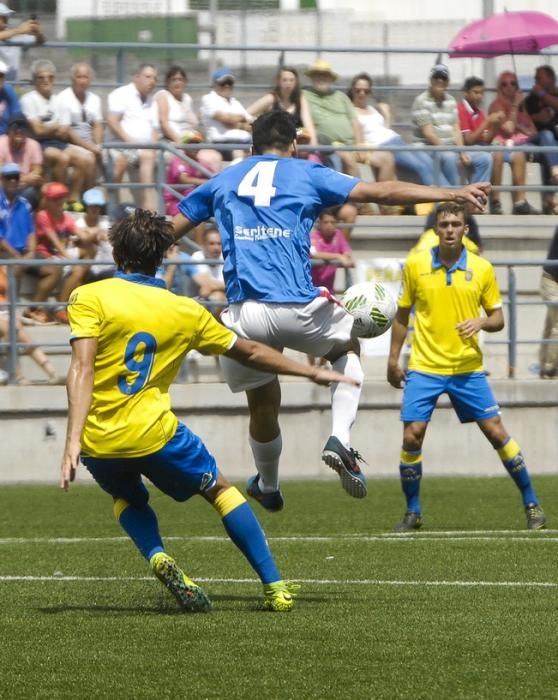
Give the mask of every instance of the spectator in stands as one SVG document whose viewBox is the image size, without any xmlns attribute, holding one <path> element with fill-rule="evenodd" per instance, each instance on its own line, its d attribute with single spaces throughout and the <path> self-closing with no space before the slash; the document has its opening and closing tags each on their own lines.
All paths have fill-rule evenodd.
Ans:
<svg viewBox="0 0 558 700">
<path fill-rule="evenodd" d="M 89 90 L 90 85 L 94 77 L 93 70 L 88 63 L 75 63 L 70 69 L 71 86 L 61 91 L 57 96 L 59 103 L 66 114 L 72 131 L 76 134 L 85 142 L 91 145 L 91 151 L 99 163 L 102 153 L 101 145 L 103 141 L 103 118 L 101 98 Z M 84 188 L 90 188 L 94 185 L 96 177 L 96 170 L 93 166 L 87 174 L 84 184 Z M 90 157 L 86 151 L 85 156 Z M 78 145 L 73 148 L 80 148 Z"/>
<path fill-rule="evenodd" d="M 0 341 L 3 341 L 9 337 L 9 318 L 8 311 L 6 307 L 8 300 L 8 282 L 6 266 L 0 266 Z M 60 383 L 64 383 L 64 378 L 58 378 L 54 367 L 40 347 L 34 346 L 24 348 L 23 353 L 28 355 L 47 375 L 50 384 Z M 16 325 L 17 342 L 27 345 L 31 345 L 32 339 L 25 330 L 21 327 L 21 321 L 17 318 Z M 22 373 L 18 362 L 16 369 L 16 382 L 21 385 L 30 383 Z"/>
<path fill-rule="evenodd" d="M 169 216 L 176 216 L 178 212 L 178 202 L 197 186 L 206 182 L 208 178 L 197 168 L 194 162 L 197 162 L 204 167 L 206 171 L 211 171 L 211 163 L 201 161 L 200 152 L 207 152 L 208 148 L 201 151 L 188 150 L 183 153 L 189 160 L 177 156 L 172 159 L 167 167 L 166 178 L 166 184 L 170 185 L 181 194 L 177 195 L 167 190 L 162 191 L 165 204 L 165 213 Z M 198 246 L 203 245 L 205 226 L 202 222 L 188 233 L 188 237 L 193 239 Z"/>
<path fill-rule="evenodd" d="M 198 289 L 198 296 L 203 299 L 221 304 L 221 306 L 212 306 L 211 311 L 217 317 L 226 303 L 225 288 L 223 273 L 223 261 L 221 239 L 218 229 L 211 227 L 204 232 L 202 249 L 192 254 L 191 260 L 196 262 L 206 260 L 217 261 L 221 264 L 211 265 L 201 262 L 192 269 L 192 279 Z"/>
<path fill-rule="evenodd" d="M 348 268 L 354 267 L 350 246 L 342 232 L 337 227 L 337 220 L 334 212 L 330 209 L 324 209 L 319 216 L 316 229 L 312 231 L 310 253 L 312 259 L 328 262 L 335 262 L 339 265 L 321 265 L 312 267 L 312 281 L 316 287 L 324 287 L 333 294 L 335 293 L 335 280 L 337 267 Z"/>
<path fill-rule="evenodd" d="M 222 67 L 213 72 L 212 78 L 213 88 L 210 93 L 203 96 L 201 101 L 200 114 L 207 140 L 212 143 L 249 143 L 251 139 L 251 125 L 253 118 L 239 101 L 233 97 L 235 78 L 234 73 L 226 67 Z M 237 149 L 233 152 L 229 151 L 221 151 L 224 160 L 230 160 L 244 156 L 245 151 Z"/>
<path fill-rule="evenodd" d="M 31 208 L 27 200 L 18 194 L 20 182 L 20 167 L 15 163 L 7 163 L 1 167 L 0 172 L 2 189 L 0 193 L 0 257 L 15 258 L 33 258 L 35 254 L 36 243 L 34 229 L 34 225 Z M 19 283 L 25 268 L 18 266 L 15 271 Z"/>
<path fill-rule="evenodd" d="M 109 225 L 107 219 L 101 216 L 106 203 L 103 192 L 98 188 L 93 188 L 83 193 L 83 202 L 85 206 L 85 213 L 75 220 L 75 233 L 70 236 L 66 250 L 67 257 L 72 260 L 96 260 L 97 264 L 91 266 L 87 265 L 70 265 L 64 268 L 64 276 L 58 300 L 63 303 L 67 303 L 72 291 L 81 284 L 106 277 L 111 277 L 115 268 L 112 256 L 112 247 L 108 240 Z M 68 323 L 66 308 L 59 308 L 56 313 L 56 320 L 62 323 Z"/>
<path fill-rule="evenodd" d="M 164 138 L 174 143 L 181 144 L 203 142 L 204 137 L 200 129 L 199 120 L 193 109 L 192 98 L 185 91 L 188 81 L 186 71 L 179 66 L 174 65 L 168 69 L 165 79 L 165 89 L 159 91 L 155 96 L 157 104 L 161 131 Z M 221 169 L 222 159 L 221 153 L 214 149 L 201 149 L 197 151 L 200 162 L 206 164 L 211 171 L 217 172 Z"/>
<path fill-rule="evenodd" d="M 306 72 L 312 82 L 312 87 L 303 91 L 303 95 L 307 99 L 319 142 L 348 146 L 363 144 L 362 131 L 354 108 L 350 100 L 344 92 L 332 88 L 337 78 L 329 63 L 320 59 L 313 64 Z M 343 172 L 353 176 L 360 176 L 359 162 L 365 163 L 373 167 L 377 180 L 395 180 L 395 164 L 392 154 L 388 152 L 363 152 L 337 151 Z"/>
<path fill-rule="evenodd" d="M 309 106 L 307 101 L 301 90 L 299 75 L 295 68 L 288 66 L 281 66 L 277 74 L 275 84 L 271 92 L 258 99 L 247 110 L 254 118 L 265 112 L 278 109 L 286 111 L 293 116 L 297 129 L 297 143 L 308 143 L 314 145 L 318 143 L 317 137 Z"/>
<path fill-rule="evenodd" d="M 448 67 L 442 64 L 437 64 L 431 69 L 429 89 L 417 96 L 412 107 L 412 116 L 415 127 L 414 136 L 416 142 L 433 146 L 452 145 L 464 146 L 461 130 L 459 126 L 456 100 L 447 91 L 450 77 Z M 440 185 L 460 185 L 459 164 L 465 168 L 471 167 L 471 182 L 484 182 L 490 179 L 492 159 L 489 153 L 477 151 L 469 152 L 442 151 L 430 154 L 438 159 Z"/>
<path fill-rule="evenodd" d="M 191 261 L 191 256 L 180 248 L 178 243 L 171 246 L 167 251 L 163 260 L 173 263 L 161 267 L 157 272 L 157 277 L 165 280 L 166 286 L 174 293 L 179 295 L 192 296 L 196 293 L 191 277 L 193 266 L 184 263 Z"/>
<path fill-rule="evenodd" d="M 526 184 L 527 153 L 512 150 L 514 146 L 526 144 L 535 133 L 535 128 L 529 115 L 523 107 L 523 96 L 519 89 L 516 75 L 509 71 L 505 71 L 498 76 L 497 83 L 497 97 L 491 104 L 489 108 L 489 115 L 497 114 L 499 127 L 493 139 L 493 143 L 507 146 L 511 149 L 503 153 L 495 153 L 492 177 L 492 183 L 497 186 L 502 184 L 503 163 L 510 163 L 512 171 L 512 184 L 521 187 Z M 527 202 L 524 191 L 513 191 L 512 196 L 514 214 L 537 214 L 540 213 Z M 492 191 L 490 202 L 490 212 L 494 214 L 502 214 L 502 207 L 499 192 Z"/>
<path fill-rule="evenodd" d="M 0 165 L 11 163 L 17 164 L 20 172 L 19 185 L 21 196 L 27 199 L 33 210 L 38 206 L 40 189 L 44 182 L 42 171 L 43 157 L 42 151 L 38 142 L 30 136 L 31 130 L 30 124 L 23 113 L 15 113 L 9 120 L 6 134 L 0 136 Z"/>
<path fill-rule="evenodd" d="M 558 266 L 545 265 L 543 269 L 541 284 L 541 294 L 544 301 L 548 303 L 542 339 L 555 341 L 552 343 L 542 343 L 540 349 L 540 378 L 558 378 Z M 558 262 L 558 227 L 555 228 L 547 257 L 548 261 Z"/>
<path fill-rule="evenodd" d="M 69 185 L 70 189 L 68 207 L 78 211 L 82 208 L 80 203 L 81 195 L 90 172 L 94 166 L 99 147 L 95 144 L 86 141 L 70 128 L 68 116 L 53 91 L 56 69 L 50 60 L 38 59 L 31 65 L 31 73 L 35 89 L 24 94 L 21 99 L 22 110 L 29 121 L 35 136 L 41 145 L 44 158 L 44 166 L 52 168 L 52 176 L 56 181 L 65 182 L 69 175 Z"/>
<path fill-rule="evenodd" d="M 556 84 L 556 74 L 551 65 L 543 65 L 536 68 L 534 79 L 535 83 L 531 91 L 525 99 L 525 107 L 532 119 L 537 130 L 537 135 L 531 140 L 541 146 L 558 147 L 558 88 Z M 543 183 L 558 185 L 558 151 L 548 152 L 543 155 L 542 163 L 543 167 Z M 548 194 L 543 198 L 545 203 L 544 212 L 558 214 L 558 202 L 552 194 Z"/>
<path fill-rule="evenodd" d="M 39 305 L 48 299 L 62 279 L 63 267 L 59 265 L 49 265 L 48 261 L 68 258 L 67 249 L 70 237 L 75 235 L 76 229 L 74 219 L 69 213 L 64 211 L 64 206 L 69 194 L 68 188 L 62 182 L 50 182 L 43 187 L 44 207 L 37 212 L 36 219 L 36 255 L 46 263 L 32 270 L 39 276 L 39 281 L 32 299 L 32 304 L 23 314 L 25 318 L 37 324 L 47 324 L 51 322 L 51 315 Z M 58 310 L 54 313 L 54 318 L 62 322 L 67 322 L 63 308 Z"/>
<path fill-rule="evenodd" d="M 25 44 L 25 47 L 44 43 L 46 39 L 39 21 L 33 16 L 12 28 L 8 28 L 9 18 L 16 13 L 5 4 L 0 2 L 0 47 L 0 59 L 8 65 L 7 78 L 10 80 L 16 80 L 20 64 L 22 51 L 22 47 L 18 45 L 14 46 L 3 43 L 15 40 L 20 44 Z"/>
<path fill-rule="evenodd" d="M 13 86 L 6 82 L 6 77 L 8 70 L 8 66 L 4 61 L 0 60 L 0 134 L 5 134 L 7 130 L 7 125 L 12 115 L 21 112 L 19 101 Z"/>
<path fill-rule="evenodd" d="M 388 105 L 384 103 L 371 104 L 370 99 L 372 95 L 372 78 L 366 73 L 360 73 L 352 79 L 348 94 L 354 106 L 363 135 L 363 139 L 366 144 L 374 148 L 387 145 L 401 146 L 405 143 L 400 135 L 390 128 L 391 116 Z M 396 165 L 415 174 L 421 183 L 427 185 L 432 185 L 434 181 L 432 160 L 428 155 L 419 149 L 415 148 L 408 151 L 396 151 L 392 154 Z"/>
<path fill-rule="evenodd" d="M 157 71 L 152 64 L 142 64 L 138 69 L 132 82 L 116 89 L 109 94 L 107 122 L 116 139 L 122 142 L 148 144 L 154 144 L 158 139 L 158 127 L 159 123 L 156 104 L 153 94 L 157 79 Z M 117 183 L 121 183 L 129 166 L 139 165 L 139 180 L 144 184 L 142 202 L 143 208 L 153 210 L 157 208 L 155 193 L 153 188 L 156 151 L 152 149 L 116 149 L 111 152 L 115 160 L 113 177 Z"/>
</svg>

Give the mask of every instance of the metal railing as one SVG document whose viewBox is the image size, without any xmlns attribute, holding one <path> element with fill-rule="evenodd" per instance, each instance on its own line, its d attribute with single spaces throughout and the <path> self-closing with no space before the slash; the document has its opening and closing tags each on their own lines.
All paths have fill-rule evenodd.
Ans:
<svg viewBox="0 0 558 700">
<path fill-rule="evenodd" d="M 102 148 L 106 153 L 108 181 L 102 185 L 109 191 L 110 198 L 115 204 L 115 193 L 120 189 L 136 190 L 153 187 L 157 191 L 158 205 L 161 212 L 165 210 L 164 192 L 169 192 L 181 197 L 179 190 L 188 187 L 166 184 L 166 154 L 180 157 L 205 176 L 210 177 L 215 174 L 184 152 L 206 149 L 221 151 L 241 150 L 245 151 L 251 148 L 251 143 L 232 143 L 210 142 L 195 144 L 174 144 L 164 141 L 153 143 L 127 143 L 116 141 L 102 143 Z M 411 153 L 424 152 L 432 154 L 434 179 L 436 183 L 440 182 L 441 167 L 440 162 L 441 154 L 446 152 L 473 153 L 481 151 L 493 153 L 522 152 L 543 159 L 546 153 L 558 152 L 558 144 L 552 147 L 532 145 L 528 144 L 510 147 L 496 145 L 472 146 L 444 145 L 440 146 L 407 144 L 373 146 L 359 145 L 342 146 L 324 145 L 301 145 L 296 148 L 302 153 L 317 153 L 326 156 L 339 151 L 354 152 L 369 152 L 382 151 L 395 153 L 402 151 Z M 156 150 L 155 181 L 151 183 L 123 182 L 118 183 L 112 182 L 113 150 Z M 493 187 L 496 192 L 513 192 L 517 191 L 551 193 L 558 191 L 557 185 L 504 185 Z"/>
<path fill-rule="evenodd" d="M 515 260 L 499 260 L 491 262 L 494 267 L 507 268 L 507 297 L 503 301 L 508 310 L 507 337 L 501 340 L 485 339 L 485 345 L 507 345 L 508 378 L 514 379 L 516 375 L 518 345 L 558 344 L 558 340 L 537 338 L 519 338 L 518 317 L 518 308 L 522 306 L 558 306 L 558 302 L 552 302 L 541 300 L 519 300 L 518 295 L 516 268 L 537 267 L 558 267 L 558 260 L 519 261 Z M 0 343 L 0 351 L 7 351 L 8 360 L 7 364 L 8 384 L 16 383 L 17 360 L 20 351 L 36 347 L 37 343 L 26 344 L 17 341 L 18 309 L 30 306 L 29 302 L 21 302 L 13 292 L 16 288 L 16 280 L 15 269 L 22 266 L 32 268 L 48 265 L 65 266 L 101 264 L 98 260 L 81 260 L 77 261 L 63 260 L 7 259 L 0 262 L 7 267 L 8 285 L 8 339 Z M 201 264 L 218 265 L 223 263 L 216 260 L 195 261 L 187 260 L 166 260 L 164 265 L 193 266 Z M 41 343 L 42 348 L 59 349 L 68 347 L 68 342 L 62 343 Z M 47 308 L 55 308 L 64 305 L 60 302 L 41 302 L 40 305 Z M 330 261 L 321 264 L 336 264 Z"/>
</svg>

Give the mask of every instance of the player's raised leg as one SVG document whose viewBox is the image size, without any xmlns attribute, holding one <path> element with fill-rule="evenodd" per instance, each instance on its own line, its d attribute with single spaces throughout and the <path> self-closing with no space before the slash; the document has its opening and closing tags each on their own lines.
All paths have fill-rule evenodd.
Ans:
<svg viewBox="0 0 558 700">
<path fill-rule="evenodd" d="M 344 490 L 351 496 L 357 498 L 364 498 L 367 493 L 366 479 L 359 465 L 359 461 L 363 461 L 359 453 L 350 446 L 350 434 L 351 428 L 356 418 L 364 378 L 359 355 L 360 349 L 358 341 L 355 337 L 341 352 L 337 349 L 332 351 L 326 357 L 332 364 L 333 369 L 344 373 L 357 381 L 359 386 L 351 385 L 346 387 L 338 383 L 331 384 L 332 432 L 322 451 L 322 460 L 338 473 Z"/>
<path fill-rule="evenodd" d="M 546 528 L 546 519 L 531 481 L 523 454 L 519 445 L 507 432 L 499 415 L 485 420 L 478 421 L 479 427 L 497 451 L 501 461 L 516 485 L 520 492 L 526 515 L 528 529 L 537 530 Z"/>
<path fill-rule="evenodd" d="M 293 587 L 282 580 L 274 560 L 262 528 L 250 506 L 240 492 L 219 473 L 217 484 L 202 495 L 210 502 L 220 515 L 227 534 L 244 555 L 261 580 L 264 588 L 264 596 L 263 609 L 276 612 L 289 612 L 293 606 Z"/>
</svg>

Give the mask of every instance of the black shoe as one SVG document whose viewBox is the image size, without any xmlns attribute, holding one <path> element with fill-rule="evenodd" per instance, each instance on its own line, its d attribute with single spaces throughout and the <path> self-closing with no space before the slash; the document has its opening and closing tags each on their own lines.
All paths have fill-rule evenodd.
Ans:
<svg viewBox="0 0 558 700">
<path fill-rule="evenodd" d="M 338 473 L 343 489 L 351 496 L 357 498 L 364 498 L 367 494 L 366 479 L 359 466 L 357 461 L 364 461 L 358 452 L 349 447 L 348 451 L 339 440 L 334 436 L 330 436 L 322 452 L 322 460 L 331 468 Z"/>
<path fill-rule="evenodd" d="M 415 512 L 407 511 L 404 515 L 402 520 L 394 526 L 394 532 L 403 532 L 420 529 L 422 526 L 422 521 L 421 514 Z"/>
<path fill-rule="evenodd" d="M 543 509 L 537 504 L 529 504 L 525 509 L 527 520 L 527 528 L 530 530 L 540 530 L 546 528 L 546 520 Z"/>
<path fill-rule="evenodd" d="M 502 205 L 500 200 L 491 200 L 489 206 L 489 208 L 490 214 L 497 215 L 501 215 L 503 214 L 503 210 Z"/>
<path fill-rule="evenodd" d="M 515 204 L 513 208 L 513 215 L 539 215 L 541 212 L 533 207 L 525 200 Z"/>
<path fill-rule="evenodd" d="M 247 494 L 259 502 L 262 506 L 264 508 L 270 512 L 277 512 L 282 510 L 284 506 L 284 501 L 280 490 L 265 493 L 260 490 L 259 485 L 260 475 L 256 474 L 248 479 L 246 487 Z"/>
</svg>

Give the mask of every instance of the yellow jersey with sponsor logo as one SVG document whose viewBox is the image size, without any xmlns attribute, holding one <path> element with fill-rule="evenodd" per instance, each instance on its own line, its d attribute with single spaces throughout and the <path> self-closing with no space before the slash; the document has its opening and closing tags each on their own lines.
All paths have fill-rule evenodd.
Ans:
<svg viewBox="0 0 558 700">
<path fill-rule="evenodd" d="M 409 364 L 409 369 L 435 374 L 450 375 L 482 371 L 483 361 L 478 336 L 467 339 L 461 338 L 455 326 L 465 320 L 479 317 L 482 309 L 487 311 L 502 307 L 501 298 L 494 270 L 489 261 L 469 252 L 464 247 L 458 261 L 450 268 L 446 268 L 439 259 L 439 248 L 435 247 L 409 256 L 406 260 L 398 304 L 403 308 L 409 309 L 414 306 L 415 320 L 414 334 Z"/>
<path fill-rule="evenodd" d="M 216 321 L 208 311 L 192 299 L 178 296 L 167 290 L 163 281 L 143 274 L 126 274 L 118 272 L 115 277 L 79 287 L 71 295 L 68 311 L 71 330 L 71 342 L 81 338 L 98 338 L 92 401 L 81 439 L 83 454 L 95 457 L 140 457 L 160 450 L 175 434 L 177 420 L 170 407 L 169 386 L 177 374 L 185 354 L 193 349 L 212 354 L 223 354 L 235 343 L 236 335 Z"/>
</svg>

